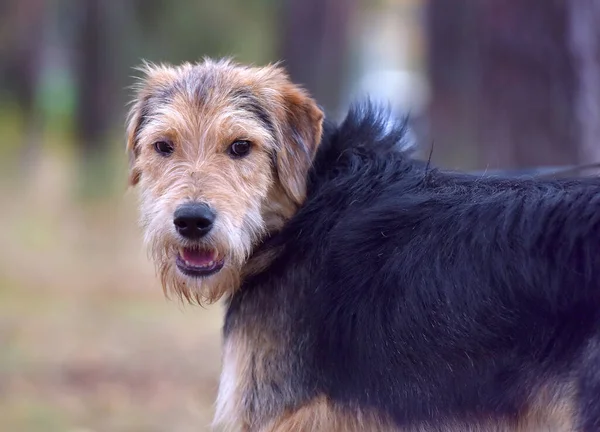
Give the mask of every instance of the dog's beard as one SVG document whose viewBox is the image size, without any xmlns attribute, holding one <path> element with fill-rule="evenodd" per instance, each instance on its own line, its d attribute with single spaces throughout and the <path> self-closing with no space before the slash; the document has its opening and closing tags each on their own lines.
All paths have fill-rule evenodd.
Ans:
<svg viewBox="0 0 600 432">
<path fill-rule="evenodd" d="M 241 283 L 241 276 L 244 267 L 257 243 L 264 235 L 264 224 L 259 212 L 254 212 L 245 218 L 240 228 L 224 217 L 220 218 L 213 231 L 207 238 L 200 243 L 191 243 L 181 239 L 171 228 L 171 223 L 164 223 L 166 219 L 157 215 L 152 219 L 146 219 L 142 222 L 145 232 L 145 242 L 160 279 L 164 293 L 168 298 L 172 294 L 187 302 L 201 305 L 214 303 L 224 296 L 229 296 L 235 292 Z M 216 273 L 203 277 L 190 276 L 183 273 L 176 263 L 182 247 L 197 247 L 214 250 L 219 258 L 223 259 L 223 267 Z"/>
</svg>

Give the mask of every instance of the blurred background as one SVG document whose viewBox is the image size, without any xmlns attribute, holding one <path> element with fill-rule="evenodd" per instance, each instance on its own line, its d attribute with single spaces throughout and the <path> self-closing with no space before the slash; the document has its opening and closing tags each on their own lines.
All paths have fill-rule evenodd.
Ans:
<svg viewBox="0 0 600 432">
<path fill-rule="evenodd" d="M 143 249 L 135 212 L 136 196 L 127 187 L 124 130 L 126 106 L 132 95 L 129 87 L 142 59 L 175 63 L 207 56 L 233 56 L 237 61 L 261 64 L 282 59 L 295 81 L 305 85 L 334 118 L 341 116 L 352 98 L 363 93 L 389 102 L 400 112 L 410 112 L 426 157 L 432 149 L 434 163 L 451 168 L 487 170 L 600 161 L 600 1 L 596 0 L 187 0 L 2 0 L 0 6 L 0 431 L 160 431 L 179 432 L 208 430 L 220 364 L 221 306 L 202 309 L 166 300 Z"/>
</svg>

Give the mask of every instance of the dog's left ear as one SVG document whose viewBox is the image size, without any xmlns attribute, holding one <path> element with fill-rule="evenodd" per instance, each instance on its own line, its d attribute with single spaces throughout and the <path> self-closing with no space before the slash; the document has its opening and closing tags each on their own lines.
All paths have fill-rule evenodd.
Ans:
<svg viewBox="0 0 600 432">
<path fill-rule="evenodd" d="M 314 156 L 321 139 L 324 113 L 306 91 L 290 82 L 285 74 L 279 71 L 284 78 L 277 87 L 283 102 L 284 107 L 280 124 L 280 144 L 277 150 L 277 169 L 280 183 L 288 196 L 299 206 L 305 200 L 307 174 L 312 164 Z"/>
</svg>

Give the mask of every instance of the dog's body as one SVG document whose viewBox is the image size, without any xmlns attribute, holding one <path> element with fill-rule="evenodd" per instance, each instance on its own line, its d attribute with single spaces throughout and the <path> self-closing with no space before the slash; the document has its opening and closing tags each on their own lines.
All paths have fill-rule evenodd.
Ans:
<svg viewBox="0 0 600 432">
<path fill-rule="evenodd" d="M 364 430 L 575 430 L 580 413 L 589 423 L 588 431 L 600 427 L 600 381 L 592 382 L 600 369 L 600 254 L 600 181 L 554 181 L 491 179 L 428 170 L 426 166 L 391 148 L 403 137 L 400 129 L 383 134 L 376 110 L 352 111 L 343 126 L 325 135 L 309 175 L 308 194 L 303 208 L 257 252 L 276 248 L 278 256 L 265 271 L 247 280 L 229 304 L 225 327 L 226 362 L 235 362 L 240 394 L 222 394 L 226 406 L 237 399 L 238 405 L 221 418 L 242 417 L 254 427 L 287 415 L 309 424 L 356 417 L 358 410 L 371 422 Z M 312 404 L 325 411 L 323 419 L 308 411 L 295 418 L 293 411 Z M 596 386 L 597 394 L 581 394 L 581 385 Z M 334 430 L 329 422 L 317 430 Z"/>
<path fill-rule="evenodd" d="M 488 178 L 433 170 L 403 150 L 404 128 L 386 113 L 367 105 L 352 110 L 342 125 L 326 125 L 321 143 L 310 144 L 307 131 L 321 131 L 319 114 L 295 93 L 304 115 L 290 106 L 293 143 L 285 151 L 304 141 L 300 155 L 311 155 L 311 163 L 297 169 L 306 180 L 305 189 L 284 183 L 277 160 L 263 169 L 273 170 L 272 184 L 282 181 L 287 198 L 278 222 L 270 225 L 274 202 L 259 207 L 265 231 L 240 269 L 242 284 L 220 294 L 228 296 L 224 335 L 224 359 L 215 423 L 229 430 L 256 431 L 600 431 L 600 180 L 582 179 L 552 181 Z M 217 255 L 207 262 L 182 249 L 176 259 L 187 258 L 179 270 L 193 281 L 200 280 L 211 289 Z M 133 161 L 148 192 L 160 185 L 159 162 L 148 150 L 141 150 L 143 162 Z M 279 130 L 284 119 L 273 114 L 266 105 L 254 106 L 256 130 Z M 202 297 L 202 292 L 188 292 L 191 283 L 171 267 L 167 269 L 185 298 Z M 214 196 L 205 191 L 199 195 L 217 209 L 222 192 Z M 171 200 L 177 205 L 198 198 L 188 191 Z M 219 249 L 223 243 L 209 237 L 198 241 L 202 252 L 215 241 Z M 161 270 L 173 263 L 167 251 L 159 257 Z M 132 121 L 131 131 L 146 127 L 140 115 Z M 160 109 L 142 104 L 141 110 L 161 117 Z M 129 143 L 132 153 L 139 144 L 133 133 Z M 271 162 L 279 157 L 281 148 L 274 144 L 274 153 Z M 246 225 L 230 222 L 231 229 L 246 229 Z M 261 200 L 271 200 L 274 194 L 263 192 Z M 259 87 L 237 80 L 254 91 Z M 180 243 L 189 249 L 191 242 L 187 238 Z M 247 162 L 259 164 L 260 154 Z M 223 82 L 232 72 L 224 68 Z M 208 158 L 206 149 L 197 163 Z M 307 126 L 317 120 L 319 127 Z"/>
</svg>

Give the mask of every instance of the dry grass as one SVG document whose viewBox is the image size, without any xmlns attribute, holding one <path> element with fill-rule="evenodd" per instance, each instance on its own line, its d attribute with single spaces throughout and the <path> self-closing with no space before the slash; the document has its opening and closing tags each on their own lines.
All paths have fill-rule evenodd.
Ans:
<svg viewBox="0 0 600 432">
<path fill-rule="evenodd" d="M 112 200 L 83 205 L 74 203 L 68 192 L 74 178 L 67 165 L 45 155 L 29 183 L 17 189 L 6 187 L 0 189 L 0 368 L 0 431 L 149 431 L 205 431 L 211 418 L 220 364 L 220 330 L 223 312 L 220 306 L 201 309 L 165 299 L 141 243 L 141 235 L 136 223 L 134 196 L 124 194 Z"/>
</svg>

